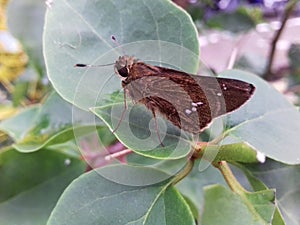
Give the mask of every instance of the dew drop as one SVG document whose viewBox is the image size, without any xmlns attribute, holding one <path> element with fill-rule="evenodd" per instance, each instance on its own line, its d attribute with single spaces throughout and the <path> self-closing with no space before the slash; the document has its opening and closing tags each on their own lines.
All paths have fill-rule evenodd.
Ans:
<svg viewBox="0 0 300 225">
<path fill-rule="evenodd" d="M 257 159 L 260 163 L 264 163 L 266 160 L 266 156 L 262 153 L 258 151 L 257 152 L 256 157 Z"/>
<path fill-rule="evenodd" d="M 68 166 L 71 164 L 71 161 L 68 157 L 67 159 L 65 159 L 64 163 L 67 167 Z"/>
</svg>

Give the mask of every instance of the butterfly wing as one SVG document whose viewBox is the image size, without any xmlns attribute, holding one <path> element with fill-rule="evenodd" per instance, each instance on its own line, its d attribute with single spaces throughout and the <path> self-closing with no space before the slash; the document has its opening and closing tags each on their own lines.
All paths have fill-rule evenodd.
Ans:
<svg viewBox="0 0 300 225">
<path fill-rule="evenodd" d="M 155 67 L 144 64 L 143 65 L 154 69 L 150 70 L 144 67 L 144 76 L 132 76 L 136 73 L 140 74 L 141 71 L 131 71 L 130 82 L 123 83 L 123 87 L 127 90 L 134 101 L 142 103 L 149 109 L 155 112 L 158 112 L 164 116 L 176 126 L 191 133 L 198 133 L 208 126 L 212 119 L 235 110 L 245 103 L 251 96 L 255 89 L 253 85 L 239 80 L 232 79 L 211 77 L 192 75 L 182 72 L 170 69 L 159 67 Z M 138 69 L 142 69 L 141 64 Z"/>
</svg>

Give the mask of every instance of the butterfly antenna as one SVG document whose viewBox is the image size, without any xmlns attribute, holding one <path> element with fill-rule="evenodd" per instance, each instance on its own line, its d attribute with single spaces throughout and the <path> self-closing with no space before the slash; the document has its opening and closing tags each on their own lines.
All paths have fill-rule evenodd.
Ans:
<svg viewBox="0 0 300 225">
<path fill-rule="evenodd" d="M 123 49 L 120 45 L 118 41 L 114 35 L 112 35 L 111 38 L 112 42 L 116 45 L 115 46 L 120 48 L 123 55 L 126 55 Z"/>
<path fill-rule="evenodd" d="M 115 63 L 115 62 L 113 63 L 105 64 L 97 65 L 89 64 L 85 64 L 79 63 L 74 65 L 74 67 L 82 67 L 80 68 L 89 67 L 100 67 L 114 65 Z M 115 47 L 119 47 L 121 50 L 123 55 L 125 55 L 124 51 L 121 47 L 119 43 L 114 35 L 112 35 L 111 38 L 112 42 L 117 46 Z"/>
<path fill-rule="evenodd" d="M 74 67 L 101 67 L 114 65 L 116 63 L 102 64 L 97 65 L 89 64 L 84 64 L 78 63 L 80 64 L 75 64 Z"/>
</svg>

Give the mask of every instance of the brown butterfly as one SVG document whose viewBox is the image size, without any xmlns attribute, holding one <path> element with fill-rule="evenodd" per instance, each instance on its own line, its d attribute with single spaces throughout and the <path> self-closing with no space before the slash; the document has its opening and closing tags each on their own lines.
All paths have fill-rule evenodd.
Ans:
<svg viewBox="0 0 300 225">
<path fill-rule="evenodd" d="M 152 112 L 154 117 L 159 113 L 179 128 L 191 133 L 199 133 L 211 123 L 212 119 L 233 111 L 237 109 L 241 106 L 252 96 L 255 89 L 253 85 L 243 81 L 232 79 L 193 75 L 184 72 L 162 67 L 149 65 L 138 61 L 134 57 L 125 55 L 119 57 L 115 64 L 115 72 L 122 77 L 122 83 L 125 93 L 128 93 L 132 100 L 135 102 L 143 104 Z"/>
<path fill-rule="evenodd" d="M 126 110 L 126 93 L 136 103 L 140 103 L 146 106 L 152 113 L 155 119 L 156 125 L 156 129 L 158 129 L 156 118 L 156 114 L 159 113 L 176 126 L 181 129 L 190 133 L 201 133 L 211 122 L 215 118 L 238 109 L 241 106 L 253 95 L 255 88 L 252 84 L 242 81 L 234 79 L 222 78 L 194 75 L 168 68 L 150 65 L 139 61 L 134 57 L 125 55 L 119 57 L 114 66 L 116 74 L 120 75 L 122 80 L 122 86 L 124 89 L 124 98 L 125 108 L 119 122 L 114 131 L 118 128 Z M 75 66 L 83 67 L 88 65 L 82 64 L 78 64 Z"/>
</svg>

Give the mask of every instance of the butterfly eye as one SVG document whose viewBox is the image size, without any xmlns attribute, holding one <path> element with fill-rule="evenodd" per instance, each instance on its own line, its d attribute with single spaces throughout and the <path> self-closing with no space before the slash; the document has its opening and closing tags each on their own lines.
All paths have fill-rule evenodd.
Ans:
<svg viewBox="0 0 300 225">
<path fill-rule="evenodd" d="M 123 77 L 128 77 L 128 69 L 125 65 L 125 67 L 122 67 L 122 68 L 118 70 L 119 75 Z"/>
</svg>

